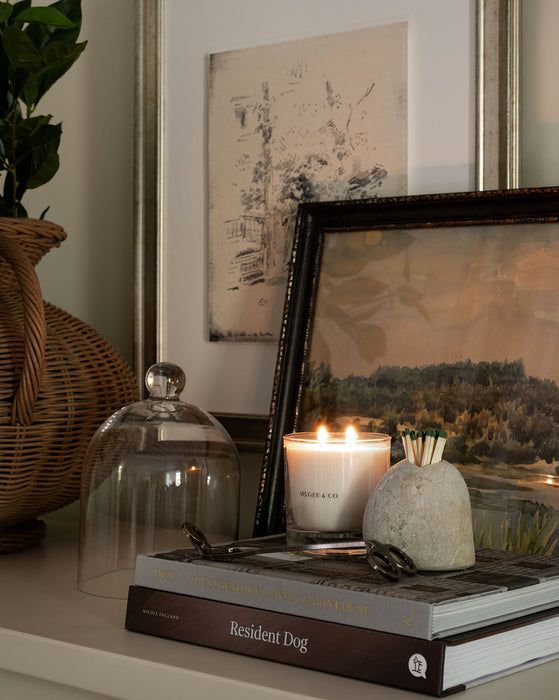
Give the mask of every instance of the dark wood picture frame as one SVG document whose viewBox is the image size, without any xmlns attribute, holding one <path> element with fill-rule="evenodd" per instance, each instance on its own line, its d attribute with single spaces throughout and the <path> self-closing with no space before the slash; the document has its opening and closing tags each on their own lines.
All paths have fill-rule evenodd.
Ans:
<svg viewBox="0 0 559 700">
<path fill-rule="evenodd" d="M 371 200 L 302 204 L 299 208 L 274 383 L 265 452 L 256 513 L 254 535 L 259 536 L 284 531 L 284 515 L 283 435 L 299 430 L 305 375 L 308 365 L 323 252 L 328 234 L 370 230 L 419 229 L 465 226 L 485 226 L 499 224 L 553 223 L 559 221 L 559 188 L 493 191 L 400 197 Z"/>
</svg>

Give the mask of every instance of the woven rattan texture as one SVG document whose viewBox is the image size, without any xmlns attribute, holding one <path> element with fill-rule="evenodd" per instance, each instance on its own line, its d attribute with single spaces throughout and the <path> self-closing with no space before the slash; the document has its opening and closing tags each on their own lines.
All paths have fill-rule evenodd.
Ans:
<svg viewBox="0 0 559 700">
<path fill-rule="evenodd" d="M 65 237 L 61 228 L 49 222 L 0 218 L 0 318 L 0 553 L 26 547 L 41 537 L 41 528 L 30 524 L 34 518 L 68 504 L 79 497 L 82 460 L 89 441 L 97 427 L 116 409 L 137 399 L 138 392 L 132 373 L 124 361 L 96 331 L 64 311 L 42 301 L 37 280 L 26 256 L 37 262 L 48 248 L 59 244 Z M 46 321 L 46 334 L 41 331 L 43 314 Z"/>
</svg>

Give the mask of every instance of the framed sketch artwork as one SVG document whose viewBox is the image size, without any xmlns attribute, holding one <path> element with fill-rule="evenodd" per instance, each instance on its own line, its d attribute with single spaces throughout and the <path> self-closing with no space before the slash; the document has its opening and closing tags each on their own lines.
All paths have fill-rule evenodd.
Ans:
<svg viewBox="0 0 559 700">
<path fill-rule="evenodd" d="M 199 4 L 178 0 L 139 0 L 137 10 L 135 184 L 135 366 L 140 386 L 147 366 L 162 358 L 181 364 L 188 373 L 188 399 L 217 413 L 245 414 L 249 431 L 254 417 L 268 414 L 276 353 L 275 343 L 210 342 L 209 293 L 209 153 L 212 135 L 208 117 L 211 55 L 235 58 L 254 51 L 298 44 L 305 46 L 338 35 L 350 37 L 375 26 L 380 31 L 406 25 L 408 34 L 405 82 L 407 86 L 407 192 L 412 193 L 510 187 L 510 180 L 501 181 L 503 166 L 514 153 L 514 109 L 507 107 L 518 103 L 515 82 L 500 67 L 514 68 L 514 22 L 503 21 L 515 4 L 512 0 L 484 0 L 450 3 L 445 0 L 382 0 L 345 4 L 332 0 L 320 0 L 320 13 L 314 3 L 237 0 L 207 0 Z M 401 194 L 385 177 L 373 195 L 386 196 Z M 381 78 L 374 72 L 375 87 L 365 101 L 368 107 L 380 96 Z M 389 162 L 379 150 L 379 142 L 372 161 L 388 170 Z M 275 305 L 259 295 L 256 306 L 261 315 Z M 381 59 L 369 48 L 355 60 Z M 345 101 L 351 99 L 338 83 L 335 87 Z M 355 102 L 368 91 L 369 84 L 359 88 Z M 238 217 L 238 209 L 225 214 L 225 221 Z M 294 210 L 299 192 L 295 187 L 291 201 Z M 276 331 L 280 323 L 281 308 L 276 307 Z M 263 284 L 249 287 L 249 294 L 263 288 Z M 279 284 L 269 291 L 281 296 Z M 272 168 L 272 180 L 282 174 Z M 342 189 L 328 196 L 345 196 Z"/>
<path fill-rule="evenodd" d="M 405 194 L 407 179 L 407 27 L 404 22 L 326 36 L 210 55 L 209 122 L 209 319 L 211 340 L 268 341 L 278 339 L 297 203 L 304 201 L 371 198 L 375 196 Z"/>
</svg>

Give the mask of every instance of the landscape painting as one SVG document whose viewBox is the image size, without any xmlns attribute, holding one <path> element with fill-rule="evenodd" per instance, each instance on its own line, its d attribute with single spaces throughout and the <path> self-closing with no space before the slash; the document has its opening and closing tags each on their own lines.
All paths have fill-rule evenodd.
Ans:
<svg viewBox="0 0 559 700">
<path fill-rule="evenodd" d="M 450 433 L 444 457 L 459 468 L 469 487 L 473 508 L 476 545 L 559 555 L 559 237 L 559 225 L 551 222 L 329 233 L 323 254 L 302 407 L 301 430 L 312 429 L 321 421 L 336 429 L 351 421 L 363 431 L 387 432 L 392 435 L 392 464 L 404 457 L 399 432 L 406 428 L 441 428 Z"/>
<path fill-rule="evenodd" d="M 407 25 L 402 23 L 210 55 L 208 150 L 209 158 L 209 334 L 212 341 L 275 341 L 279 335 L 297 206 L 300 202 L 359 199 L 405 194 L 407 186 Z"/>
</svg>

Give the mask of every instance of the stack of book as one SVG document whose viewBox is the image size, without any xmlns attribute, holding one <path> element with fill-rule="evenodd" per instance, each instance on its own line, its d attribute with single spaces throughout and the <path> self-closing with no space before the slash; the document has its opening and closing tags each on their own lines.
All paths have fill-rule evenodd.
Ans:
<svg viewBox="0 0 559 700">
<path fill-rule="evenodd" d="M 477 552 L 475 567 L 468 570 L 407 577 L 391 583 L 370 569 L 365 560 L 332 559 L 310 555 L 271 553 L 225 562 L 202 559 L 192 550 L 138 556 L 134 585 L 129 590 L 126 629 L 439 696 L 444 695 L 559 657 L 559 559 L 490 549 Z"/>
</svg>

